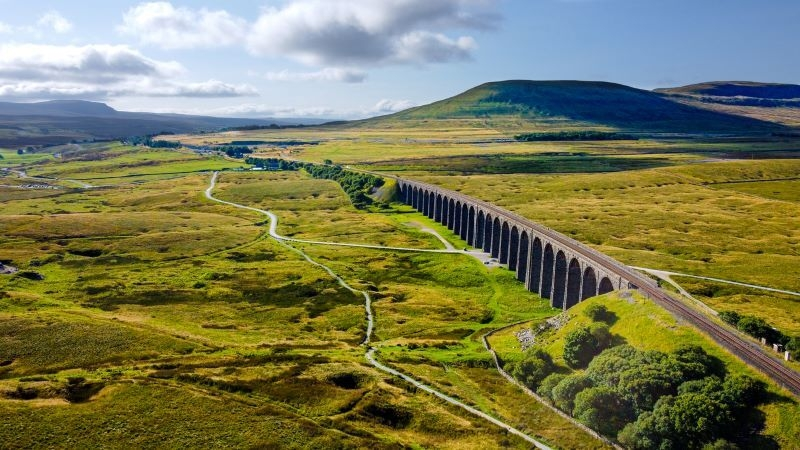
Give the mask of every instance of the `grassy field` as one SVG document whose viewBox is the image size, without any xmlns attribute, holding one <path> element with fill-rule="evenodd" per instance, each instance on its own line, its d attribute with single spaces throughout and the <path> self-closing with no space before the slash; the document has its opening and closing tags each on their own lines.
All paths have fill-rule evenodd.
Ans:
<svg viewBox="0 0 800 450">
<path fill-rule="evenodd" d="M 0 251 L 4 262 L 27 275 L 0 275 L 0 417 L 8 426 L 0 428 L 0 439 L 11 447 L 164 446 L 319 448 L 341 447 L 528 448 L 524 441 L 370 368 L 362 356 L 365 327 L 362 299 L 339 287 L 327 274 L 265 236 L 265 217 L 206 201 L 203 196 L 211 175 L 197 171 L 219 168 L 217 161 L 174 152 L 112 147 L 102 161 L 58 160 L 31 165 L 29 174 L 108 181 L 104 188 L 65 188 L 41 197 L 19 196 L 20 188 L 1 188 Z M 353 285 L 376 290 L 377 339 L 387 348 L 379 357 L 393 364 L 395 351 L 417 342 L 419 358 L 455 362 L 460 367 L 462 387 L 439 386 L 561 448 L 597 446 L 593 440 L 510 387 L 489 367 L 475 337 L 483 330 L 525 317 L 545 317 L 553 313 L 545 302 L 522 289 L 505 270 L 487 270 L 477 260 L 455 255 L 427 255 L 311 246 L 305 250 L 343 274 Z M 224 199 L 272 209 L 281 217 L 279 232 L 299 237 L 439 249 L 442 243 L 419 227 L 441 227 L 400 204 L 386 214 L 357 212 L 334 181 L 315 180 L 301 173 L 225 172 L 215 194 Z M 157 153 L 155 166 L 139 165 Z M 519 419 L 520 407 L 531 414 Z"/>
<path fill-rule="evenodd" d="M 240 168 L 243 163 L 177 151 L 102 143 L 23 155 L 3 150 L 2 167 L 23 168 L 29 178 L 3 171 L 0 190 L 0 259 L 25 275 L 0 275 L 0 417 L 9 427 L 0 428 L 0 440 L 21 447 L 152 446 L 346 447 L 527 448 L 524 442 L 375 370 L 363 359 L 365 326 L 362 299 L 341 288 L 329 275 L 267 237 L 265 216 L 210 202 L 203 197 L 212 170 Z M 176 137 L 195 144 L 249 140 L 307 142 L 292 146 L 259 145 L 262 153 L 318 161 L 327 159 L 426 180 L 488 200 L 532 218 L 631 264 L 799 290 L 796 178 L 800 167 L 795 159 L 726 160 L 732 155 L 773 157 L 791 153 L 793 142 L 651 141 L 532 143 L 501 142 L 509 135 L 479 126 L 456 129 L 441 124 L 410 129 L 329 128 L 227 133 Z M 412 253 L 299 244 L 309 255 L 331 267 L 355 287 L 373 292 L 378 358 L 559 448 L 596 448 L 602 445 L 506 382 L 495 370 L 479 339 L 485 332 L 519 321 L 540 321 L 556 313 L 545 301 L 526 291 L 507 270 L 489 268 L 465 255 Z M 438 249 L 442 244 L 422 227 L 434 228 L 459 249 L 466 246 L 456 235 L 406 206 L 395 204 L 379 212 L 356 211 L 335 181 L 312 179 L 301 172 L 230 171 L 220 174 L 216 197 L 273 211 L 280 217 L 278 232 L 295 238 Z M 797 333 L 800 314 L 794 298 L 704 285 L 675 278 L 714 308 L 756 313 L 787 332 Z M 737 370 L 747 370 L 717 348 L 655 309 L 637 310 L 609 301 L 634 320 L 620 321 L 612 331 L 647 348 L 698 339 Z M 766 405 L 767 433 L 788 446 L 797 436 L 795 403 Z M 514 359 L 514 336 L 501 334 L 495 343 L 505 358 Z M 22 189 L 27 180 L 44 180 L 60 189 Z M 665 332 L 649 334 L 653 316 Z"/>
</svg>

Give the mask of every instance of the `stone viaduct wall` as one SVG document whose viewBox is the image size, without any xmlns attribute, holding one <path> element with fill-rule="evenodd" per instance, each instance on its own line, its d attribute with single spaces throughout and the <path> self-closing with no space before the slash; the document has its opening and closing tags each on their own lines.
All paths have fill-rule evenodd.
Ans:
<svg viewBox="0 0 800 450">
<path fill-rule="evenodd" d="M 549 299 L 553 307 L 566 309 L 587 298 L 620 289 L 636 289 L 641 286 L 656 287 L 654 282 L 613 259 L 553 230 L 486 202 L 452 191 L 424 183 L 402 179 L 397 179 L 398 186 L 402 200 L 427 216 L 446 226 L 474 247 L 489 253 L 516 274 L 517 279 L 524 283 L 527 289 Z"/>
</svg>

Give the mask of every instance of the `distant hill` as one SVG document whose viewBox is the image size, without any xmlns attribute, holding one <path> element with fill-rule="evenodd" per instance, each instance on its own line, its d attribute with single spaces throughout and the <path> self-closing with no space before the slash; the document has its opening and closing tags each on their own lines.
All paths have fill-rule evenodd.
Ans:
<svg viewBox="0 0 800 450">
<path fill-rule="evenodd" d="M 320 120 L 288 119 L 265 119 L 225 118 L 172 114 L 163 114 L 128 112 L 118 111 L 103 103 L 74 100 L 58 100 L 34 103 L 22 103 L 0 102 L 0 147 L 12 148 L 17 146 L 62 144 L 75 140 L 110 139 L 139 135 L 162 133 L 184 133 L 206 131 L 215 131 L 228 127 L 282 125 L 317 124 Z"/>
<path fill-rule="evenodd" d="M 474 124 L 482 123 L 487 126 L 540 130 L 588 128 L 643 132 L 678 133 L 724 133 L 765 132 L 779 128 L 776 124 L 744 117 L 711 111 L 674 101 L 668 96 L 613 83 L 578 81 L 537 81 L 514 80 L 486 83 L 451 98 L 363 122 L 368 126 L 393 125 L 404 122 L 451 120 L 469 120 Z"/>
<path fill-rule="evenodd" d="M 788 100 L 794 99 L 800 101 L 800 85 L 789 84 L 767 83 L 748 82 L 738 81 L 723 81 L 721 82 L 709 82 L 672 88 L 656 89 L 654 92 L 670 94 L 677 94 L 701 96 L 722 97 L 738 97 L 759 99 Z"/>
<path fill-rule="evenodd" d="M 794 127 L 800 127 L 800 85 L 771 83 L 763 83 L 740 81 L 719 81 L 696 84 L 673 88 L 657 89 L 653 91 L 661 94 L 674 101 L 688 105 L 712 111 L 757 119 Z"/>
</svg>

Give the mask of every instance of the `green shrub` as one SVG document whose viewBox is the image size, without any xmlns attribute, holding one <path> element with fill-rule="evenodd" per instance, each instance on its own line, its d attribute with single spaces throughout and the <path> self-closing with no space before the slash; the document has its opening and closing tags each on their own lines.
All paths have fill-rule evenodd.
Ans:
<svg viewBox="0 0 800 450">
<path fill-rule="evenodd" d="M 591 380 L 583 374 L 576 374 L 564 378 L 559 384 L 552 389 L 552 398 L 555 405 L 560 409 L 568 414 L 572 414 L 574 407 L 574 402 L 578 393 L 592 386 Z"/>
<path fill-rule="evenodd" d="M 535 390 L 539 385 L 548 375 L 554 371 L 555 366 L 550 355 L 546 352 L 538 348 L 532 348 L 527 351 L 524 359 L 512 364 L 506 369 L 511 375 L 531 389 Z"/>
<path fill-rule="evenodd" d="M 564 352 L 563 357 L 566 363 L 571 367 L 576 368 L 585 367 L 597 353 L 598 343 L 588 327 L 584 327 L 572 331 L 565 336 L 564 343 Z"/>
</svg>

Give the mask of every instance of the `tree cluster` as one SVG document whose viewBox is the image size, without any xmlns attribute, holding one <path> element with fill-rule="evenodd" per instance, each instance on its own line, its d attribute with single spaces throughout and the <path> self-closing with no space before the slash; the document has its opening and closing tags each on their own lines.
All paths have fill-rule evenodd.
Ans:
<svg viewBox="0 0 800 450">
<path fill-rule="evenodd" d="M 309 163 L 299 163 L 301 167 L 309 173 L 313 178 L 330 179 L 338 182 L 343 189 L 348 195 L 353 205 L 358 209 L 362 209 L 372 203 L 372 199 L 368 195 L 373 189 L 382 186 L 384 182 L 383 178 L 368 174 L 348 171 L 337 165 L 320 165 Z"/>
<path fill-rule="evenodd" d="M 520 134 L 515 136 L 516 141 L 592 141 L 615 140 L 639 140 L 634 135 L 611 132 L 605 132 L 585 130 L 579 131 L 543 132 L 536 132 Z"/>
<path fill-rule="evenodd" d="M 122 141 L 124 144 L 133 145 L 141 145 L 153 148 L 180 148 L 181 146 L 180 142 L 176 142 L 161 140 L 153 140 L 151 136 L 133 136 L 127 138 Z"/>
<path fill-rule="evenodd" d="M 236 145 L 228 145 L 216 147 L 216 150 L 223 152 L 230 157 L 239 159 L 244 157 L 244 155 L 248 155 L 253 153 L 252 149 L 246 146 Z"/>
<path fill-rule="evenodd" d="M 261 158 L 247 157 L 244 161 L 248 164 L 263 168 L 268 167 L 274 167 L 278 170 L 287 171 L 298 171 L 299 163 L 279 158 Z"/>
<path fill-rule="evenodd" d="M 585 371 L 569 375 L 553 373 L 541 379 L 537 392 L 556 406 L 591 428 L 618 441 L 626 447 L 634 449 L 673 449 L 681 448 L 700 449 L 707 445 L 721 445 L 746 439 L 748 431 L 754 430 L 751 408 L 764 400 L 765 384 L 745 375 L 725 376 L 723 364 L 698 346 L 683 346 L 671 353 L 638 350 L 628 345 L 621 345 L 607 349 L 592 359 Z"/>
</svg>

